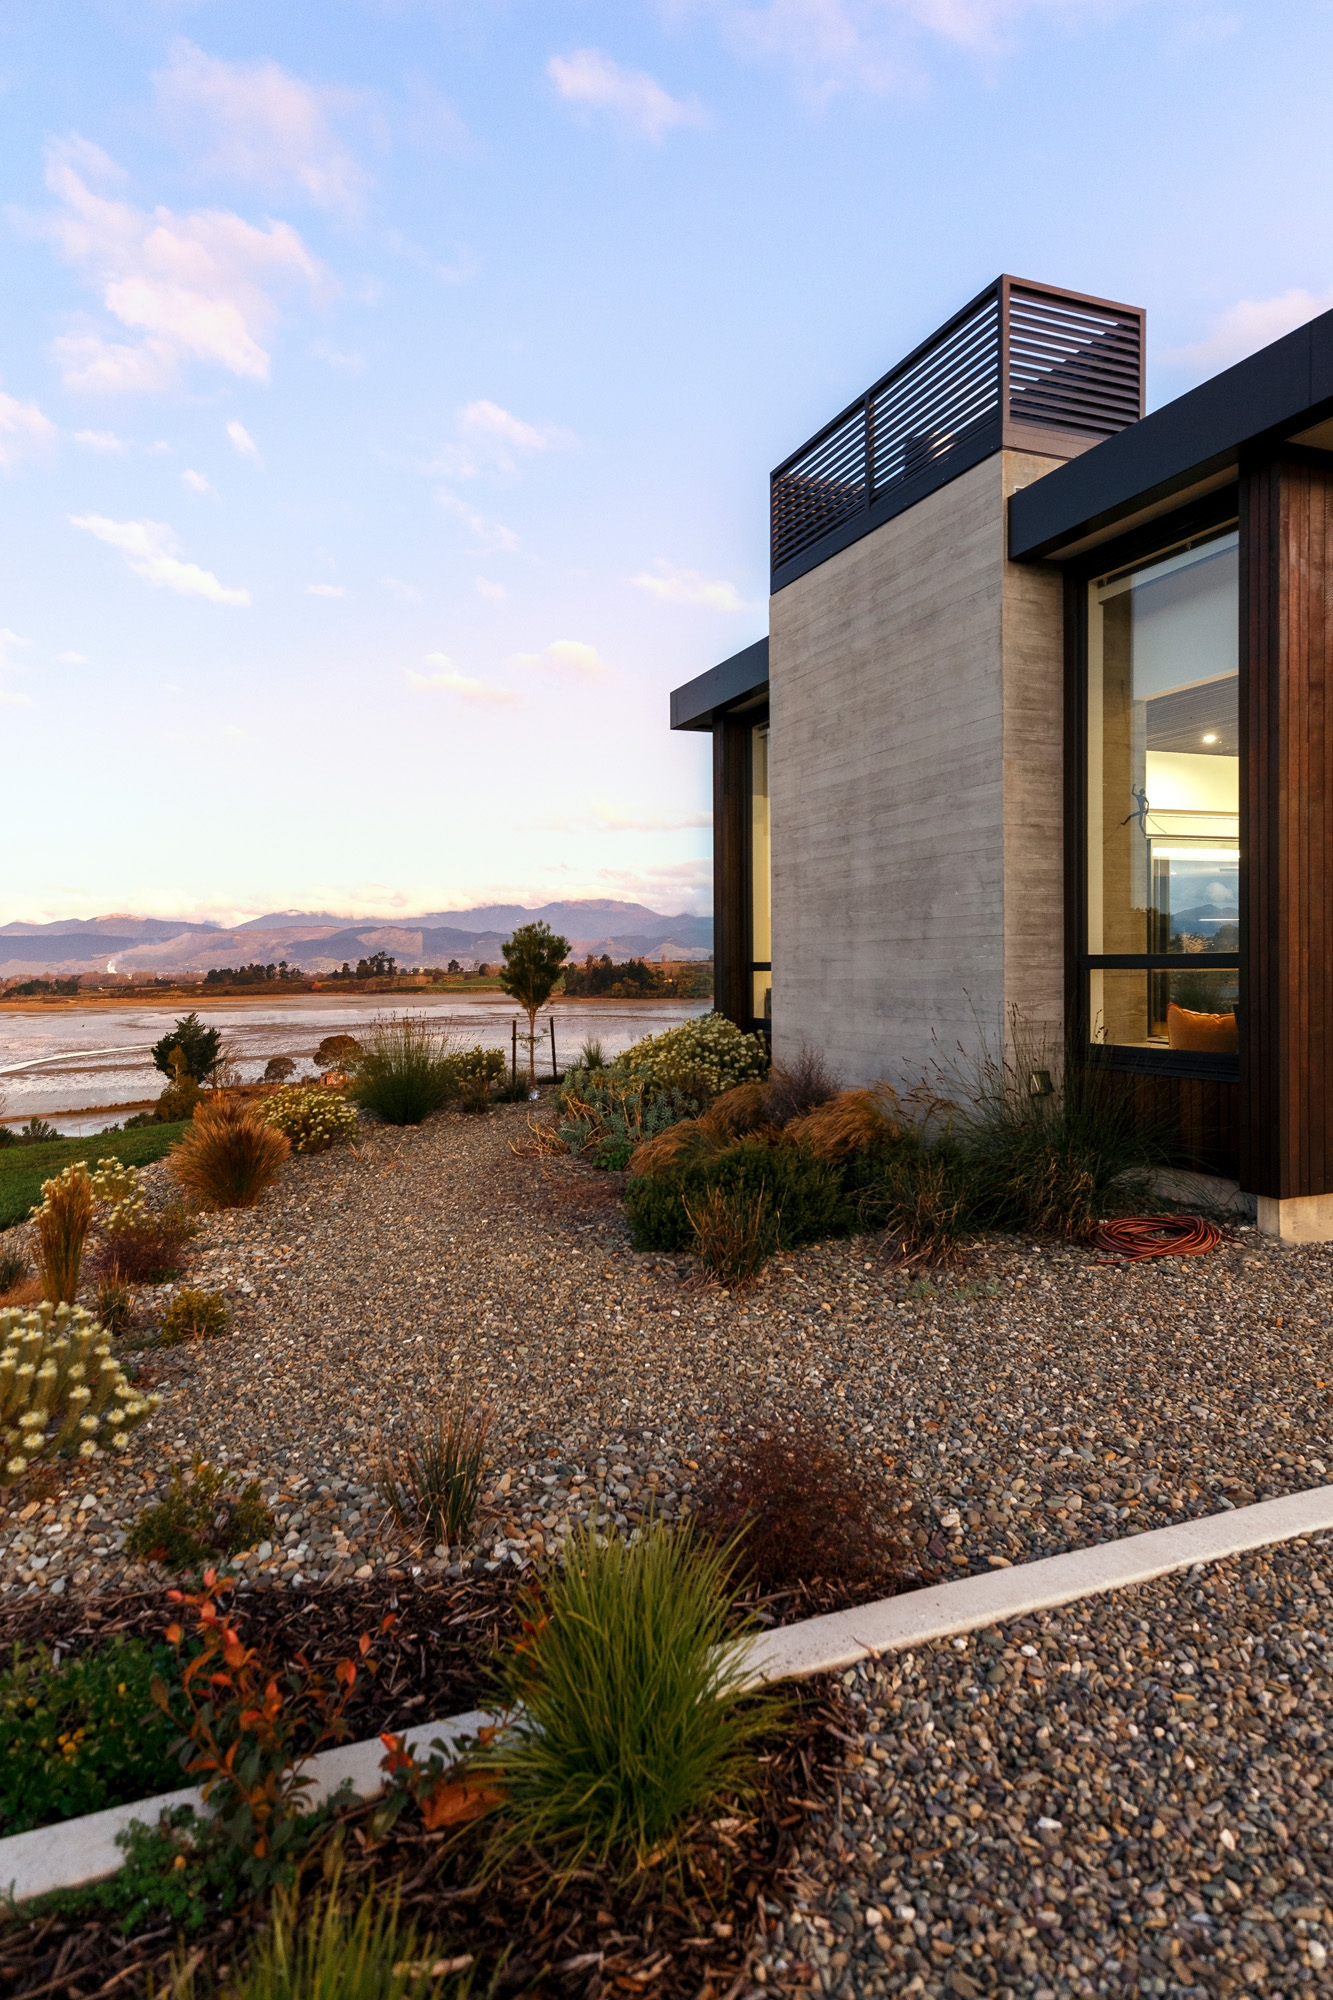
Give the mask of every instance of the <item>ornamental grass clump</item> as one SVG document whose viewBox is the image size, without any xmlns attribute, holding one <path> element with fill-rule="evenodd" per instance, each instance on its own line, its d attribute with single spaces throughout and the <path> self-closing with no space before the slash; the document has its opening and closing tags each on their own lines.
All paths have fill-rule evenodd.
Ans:
<svg viewBox="0 0 1333 2000">
<path fill-rule="evenodd" d="M 450 1038 L 418 1016 L 406 1014 L 398 1017 L 379 1017 L 373 1022 L 349 1089 L 354 1100 L 385 1122 L 396 1126 L 417 1125 L 459 1093 Z"/>
<path fill-rule="evenodd" d="M 95 1190 L 85 1162 L 74 1162 L 42 1185 L 43 1202 L 33 1216 L 37 1239 L 36 1265 L 44 1299 L 51 1303 L 72 1305 L 79 1286 L 84 1250 L 94 1217 Z"/>
<path fill-rule="evenodd" d="M 100 1450 L 123 1451 L 133 1430 L 161 1404 L 159 1395 L 137 1395 L 114 1358 L 104 1330 L 84 1308 L 44 1303 L 34 1311 L 0 1310 L 0 1424 L 3 1428 L 3 1459 L 0 1463 L 0 1487 L 10 1486 L 34 1465 L 61 1457 L 91 1458 Z"/>
<path fill-rule="evenodd" d="M 428 1546 L 457 1546 L 466 1540 L 474 1520 L 487 1467 L 487 1441 L 493 1415 L 487 1410 L 475 1410 L 467 1404 L 441 1411 L 432 1425 L 397 1454 L 387 1453 L 383 1459 L 377 1480 L 380 1497 L 400 1531 L 419 1537 Z"/>
<path fill-rule="evenodd" d="M 202 1103 L 195 1112 L 192 1128 L 170 1152 L 167 1159 L 168 1170 L 187 1195 L 209 1210 L 255 1206 L 292 1152 L 288 1138 L 263 1120 L 258 1110 L 238 1098 L 220 1094 Z"/>
<path fill-rule="evenodd" d="M 259 1114 L 264 1122 L 286 1136 L 295 1152 L 302 1154 L 322 1152 L 354 1138 L 359 1127 L 355 1109 L 339 1091 L 317 1085 L 285 1087 L 260 1103 Z"/>
<path fill-rule="evenodd" d="M 229 1315 L 222 1294 L 185 1286 L 171 1301 L 160 1325 L 158 1339 L 159 1345 L 172 1345 L 194 1342 L 219 1336 L 226 1331 Z"/>
<path fill-rule="evenodd" d="M 231 2000 L 429 2000 L 464 2000 L 472 1980 L 454 1977 L 471 1963 L 468 1953 L 455 1960 L 442 1959 L 433 1936 L 420 1934 L 401 1914 L 398 1897 L 370 1888 L 354 1910 L 345 1910 L 339 1898 L 336 1872 L 327 1895 L 317 1894 L 311 1906 L 302 1911 L 294 1894 L 282 1891 L 275 1897 L 270 1923 L 252 1952 L 248 1969 L 239 1982 L 226 1988 Z M 176 2000 L 194 2000 L 193 1979 L 185 1988 L 175 1987 Z"/>
<path fill-rule="evenodd" d="M 519 1852 L 536 1849 L 566 1875 L 585 1868 L 623 1877 L 667 1859 L 692 1823 L 724 1802 L 745 1802 L 757 1791 L 756 1743 L 783 1712 L 780 1696 L 745 1694 L 744 1638 L 752 1627 L 736 1606 L 734 1550 L 708 1544 L 688 1524 L 670 1531 L 654 1520 L 633 1544 L 583 1528 L 566 1540 L 562 1565 L 524 1606 L 523 1636 L 512 1645 L 500 1668 L 500 1706 L 524 1711 L 524 1728 L 507 1732 L 483 1761 L 502 1773 L 503 1801 L 493 1820 L 488 1859 L 493 1867 Z"/>
<path fill-rule="evenodd" d="M 780 1221 L 767 1188 L 750 1191 L 708 1186 L 692 1203 L 687 1196 L 681 1204 L 694 1235 L 694 1250 L 707 1270 L 724 1286 L 739 1287 L 749 1282 L 778 1247 Z"/>
</svg>

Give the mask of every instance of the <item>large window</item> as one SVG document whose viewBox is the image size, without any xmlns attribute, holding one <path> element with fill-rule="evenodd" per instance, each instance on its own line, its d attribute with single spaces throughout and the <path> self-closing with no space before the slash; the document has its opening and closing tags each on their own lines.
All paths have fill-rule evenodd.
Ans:
<svg viewBox="0 0 1333 2000">
<path fill-rule="evenodd" d="M 1148 562 L 1094 580 L 1089 587 L 1088 628 L 1087 946 L 1089 1022 L 1094 1043 L 1229 1056 L 1236 1052 L 1239 948 L 1238 536 L 1230 530 L 1175 548 Z"/>
</svg>

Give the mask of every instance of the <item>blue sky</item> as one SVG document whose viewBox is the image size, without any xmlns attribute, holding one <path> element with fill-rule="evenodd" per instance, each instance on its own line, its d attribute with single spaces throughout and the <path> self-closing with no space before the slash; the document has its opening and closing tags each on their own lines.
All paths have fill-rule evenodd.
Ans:
<svg viewBox="0 0 1333 2000">
<path fill-rule="evenodd" d="M 1001 269 L 1147 306 L 1154 404 L 1332 304 L 1328 99 L 1333 9 L 1308 0 L 382 0 L 28 3 L 0 15 L 0 510 L 0 728 L 8 824 L 0 919 L 146 912 L 237 917 L 289 906 L 365 914 L 549 896 L 620 895 L 675 910 L 709 903 L 708 741 L 667 733 L 667 691 L 765 631 L 768 468 Z"/>
</svg>

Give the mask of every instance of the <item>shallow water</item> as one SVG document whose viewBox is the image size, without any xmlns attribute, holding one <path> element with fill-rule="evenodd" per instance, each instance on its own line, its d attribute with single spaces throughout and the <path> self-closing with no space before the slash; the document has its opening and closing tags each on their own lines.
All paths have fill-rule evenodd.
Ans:
<svg viewBox="0 0 1333 2000">
<path fill-rule="evenodd" d="M 179 996 L 162 1004 L 0 1012 L 0 1089 L 4 1122 L 15 1125 L 38 1115 L 70 1135 L 94 1132 L 119 1119 L 126 1104 L 155 1099 L 166 1081 L 152 1064 L 150 1048 L 188 1008 Z M 225 1045 L 244 1081 L 258 1080 L 268 1059 L 283 1054 L 298 1060 L 297 1078 L 313 1076 L 313 1049 L 326 1034 L 362 1032 L 373 1016 L 392 1010 L 389 995 L 339 996 L 321 992 L 280 1000 L 198 1005 L 200 1020 L 223 1030 Z M 548 1076 L 551 1065 L 550 1022 L 554 1020 L 557 1062 L 563 1069 L 587 1037 L 599 1038 L 607 1055 L 617 1054 L 637 1040 L 710 1010 L 706 1000 L 557 1002 L 539 1018 L 538 1066 Z M 465 1046 L 511 1049 L 512 1022 L 525 1034 L 527 1024 L 506 995 L 487 993 L 440 998 L 405 995 L 395 1005 L 452 1034 Z M 520 1040 L 520 1062 L 527 1053 Z"/>
</svg>

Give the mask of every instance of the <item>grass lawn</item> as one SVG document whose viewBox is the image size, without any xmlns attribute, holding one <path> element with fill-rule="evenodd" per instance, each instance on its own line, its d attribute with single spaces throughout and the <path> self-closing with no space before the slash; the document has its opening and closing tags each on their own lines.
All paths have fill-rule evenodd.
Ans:
<svg viewBox="0 0 1333 2000">
<path fill-rule="evenodd" d="M 187 1129 L 187 1122 L 175 1122 L 124 1132 L 61 1139 L 35 1144 L 25 1143 L 0 1149 L 0 1230 L 23 1221 L 41 1200 L 41 1184 L 71 1162 L 84 1159 L 92 1167 L 97 1160 L 114 1156 L 129 1165 L 142 1166 L 160 1159 Z"/>
</svg>

